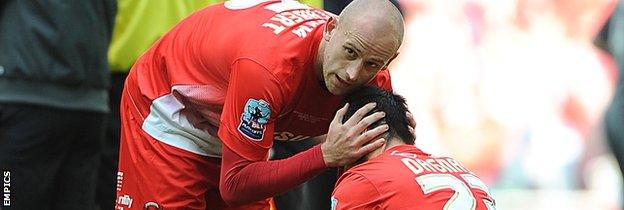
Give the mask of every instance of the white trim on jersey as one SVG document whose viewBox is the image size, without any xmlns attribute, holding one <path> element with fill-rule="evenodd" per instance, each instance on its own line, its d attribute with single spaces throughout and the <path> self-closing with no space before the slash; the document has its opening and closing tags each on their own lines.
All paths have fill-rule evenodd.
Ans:
<svg viewBox="0 0 624 210">
<path fill-rule="evenodd" d="M 250 8 L 262 3 L 267 2 L 272 0 L 229 0 L 224 3 L 224 6 L 229 9 L 234 10 L 238 10 Z"/>
<path fill-rule="evenodd" d="M 195 128 L 181 112 L 185 106 L 179 101 L 171 93 L 155 99 L 150 107 L 150 111 L 141 128 L 152 137 L 166 144 L 200 155 L 214 157 L 221 157 L 221 150 L 222 144 L 219 139 L 202 130 Z"/>
</svg>

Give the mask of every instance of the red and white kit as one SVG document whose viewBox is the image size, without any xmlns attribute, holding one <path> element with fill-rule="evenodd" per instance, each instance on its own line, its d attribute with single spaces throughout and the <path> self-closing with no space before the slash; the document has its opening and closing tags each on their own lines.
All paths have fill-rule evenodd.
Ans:
<svg viewBox="0 0 624 210">
<path fill-rule="evenodd" d="M 238 173 L 239 166 L 266 160 L 273 141 L 295 141 L 325 134 L 342 98 L 328 93 L 315 74 L 315 59 L 325 23 L 332 14 L 292 1 L 233 0 L 200 10 L 179 23 L 152 46 L 134 65 L 127 78 L 121 104 L 122 128 L 119 169 L 117 209 L 142 209 L 149 206 L 167 209 L 222 209 L 225 205 L 219 192 L 221 166 L 225 168 L 227 176 Z M 268 183 L 275 180 L 277 168 L 285 171 L 319 171 L 325 167 L 318 145 L 303 156 L 306 169 L 276 165 L 252 172 L 244 177 L 258 177 L 257 180 L 248 180 L 241 184 Z M 388 70 L 382 70 L 371 83 L 387 89 L 391 88 Z M 266 209 L 268 200 L 236 209 Z M 261 196 L 264 192 L 241 192 L 238 196 Z M 238 158 L 222 163 L 221 157 L 225 153 Z"/>
<path fill-rule="evenodd" d="M 494 210 L 495 203 L 489 192 L 488 188 L 480 179 L 454 159 L 446 157 L 435 157 L 422 151 L 413 145 L 402 145 L 391 148 L 380 155 L 350 169 L 339 178 L 332 197 L 332 210 L 356 210 L 391 209 L 414 210 L 439 210 L 444 209 L 453 210 L 457 209 Z"/>
</svg>

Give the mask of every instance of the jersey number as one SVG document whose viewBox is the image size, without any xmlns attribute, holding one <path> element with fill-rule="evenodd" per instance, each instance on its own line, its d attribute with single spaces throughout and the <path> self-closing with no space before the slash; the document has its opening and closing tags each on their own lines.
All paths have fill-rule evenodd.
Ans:
<svg viewBox="0 0 624 210">
<path fill-rule="evenodd" d="M 491 196 L 487 187 L 480 179 L 473 175 L 469 174 L 464 174 L 460 175 L 465 182 L 462 181 L 457 177 L 450 174 L 426 174 L 428 175 L 417 176 L 416 181 L 421 187 L 424 193 L 427 194 L 444 189 L 451 189 L 455 191 L 454 195 L 447 201 L 444 207 L 444 210 L 475 210 L 476 206 L 476 199 L 470 189 L 475 188 L 484 191 L 490 198 Z M 488 210 L 495 210 L 495 205 L 493 202 L 484 199 L 483 201 Z M 468 183 L 469 187 L 464 183 Z"/>
</svg>

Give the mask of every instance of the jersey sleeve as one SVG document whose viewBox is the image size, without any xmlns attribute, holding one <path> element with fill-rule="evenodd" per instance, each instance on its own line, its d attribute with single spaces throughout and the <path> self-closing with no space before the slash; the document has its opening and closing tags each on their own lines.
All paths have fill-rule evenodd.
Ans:
<svg viewBox="0 0 624 210">
<path fill-rule="evenodd" d="M 347 172 L 339 179 L 335 188 L 332 194 L 331 203 L 332 210 L 360 210 L 381 209 L 380 194 L 375 186 L 364 176 L 360 174 Z"/>
<path fill-rule="evenodd" d="M 267 69 L 260 64 L 250 59 L 240 59 L 233 63 L 228 88 L 220 121 L 220 125 L 218 134 L 224 145 L 241 156 L 251 161 L 266 160 L 273 141 L 274 122 L 280 112 L 283 105 L 282 94 L 278 81 Z"/>
<path fill-rule="evenodd" d="M 390 73 L 388 69 L 381 69 L 377 74 L 369 84 L 369 85 L 373 85 L 378 87 L 387 91 L 391 91 L 393 90 L 392 87 Z"/>
</svg>

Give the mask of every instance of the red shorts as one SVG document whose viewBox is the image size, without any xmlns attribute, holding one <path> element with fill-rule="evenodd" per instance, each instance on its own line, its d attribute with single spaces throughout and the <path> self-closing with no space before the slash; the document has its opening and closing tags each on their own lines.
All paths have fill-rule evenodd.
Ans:
<svg viewBox="0 0 624 210">
<path fill-rule="evenodd" d="M 121 106 L 121 123 L 122 127 L 120 147 L 119 168 L 117 180 L 116 209 L 202 209 L 234 209 L 269 210 L 269 199 L 260 202 L 238 207 L 228 207 L 221 198 L 219 191 L 219 180 L 221 159 L 199 155 L 164 143 L 152 137 L 142 130 L 141 126 L 144 120 L 133 105 L 127 90 L 123 90 Z"/>
</svg>

